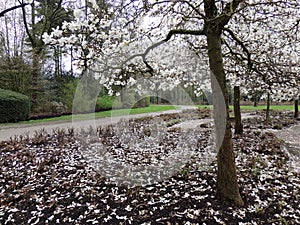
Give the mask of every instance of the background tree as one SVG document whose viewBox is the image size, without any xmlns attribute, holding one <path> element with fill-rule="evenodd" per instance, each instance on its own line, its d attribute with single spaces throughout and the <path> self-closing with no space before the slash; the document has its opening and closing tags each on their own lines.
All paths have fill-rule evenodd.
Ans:
<svg viewBox="0 0 300 225">
<path fill-rule="evenodd" d="M 28 8 L 24 6 L 22 8 L 23 21 L 27 36 L 27 40 L 31 47 L 32 65 L 31 88 L 31 94 L 32 110 L 36 111 L 40 110 L 38 105 L 39 103 L 38 95 L 42 92 L 39 82 L 41 77 L 42 63 L 45 52 L 44 51 L 45 45 L 42 37 L 45 32 L 50 33 L 52 29 L 62 24 L 63 21 L 69 21 L 71 13 L 67 11 L 62 6 L 63 0 L 49 0 L 45 1 L 33 0 Z M 19 3 L 24 5 L 24 0 Z"/>
<path fill-rule="evenodd" d="M 229 78 L 233 83 L 237 82 L 242 88 L 242 92 L 250 94 L 256 104 L 257 93 L 262 93 L 267 103 L 266 118 L 267 122 L 269 119 L 269 114 L 271 99 L 275 101 L 289 101 L 294 97 L 297 90 L 297 73 L 299 73 L 299 40 L 297 36 L 297 32 L 299 24 L 296 18 L 292 19 L 289 17 L 299 10 L 299 3 L 296 1 L 290 1 L 286 4 L 276 1 L 263 5 L 263 3 L 252 1 L 251 6 L 254 6 L 253 10 L 249 11 L 245 8 L 241 13 L 244 15 L 242 20 L 238 17 L 233 17 L 233 23 L 226 29 L 224 41 L 226 48 L 226 59 L 227 69 L 234 71 Z M 262 12 L 261 16 L 256 16 Z M 238 28 L 235 24 L 239 23 Z M 231 31 L 236 30 L 236 32 Z"/>
<path fill-rule="evenodd" d="M 31 68 L 29 62 L 26 58 L 25 52 L 26 48 L 24 44 L 25 37 L 26 35 L 22 25 L 22 15 L 18 9 L 29 4 L 25 3 L 21 5 L 17 2 L 6 1 L 2 6 L 6 10 L 3 10 L 1 14 L 2 16 L 0 25 L 1 29 L 0 34 L 0 56 L 1 60 L 0 65 L 0 88 L 12 90 L 29 96 L 30 92 Z"/>
<path fill-rule="evenodd" d="M 294 117 L 297 118 L 299 117 L 299 99 L 295 99 L 294 102 L 294 109 L 295 107 L 294 112 Z"/>
</svg>

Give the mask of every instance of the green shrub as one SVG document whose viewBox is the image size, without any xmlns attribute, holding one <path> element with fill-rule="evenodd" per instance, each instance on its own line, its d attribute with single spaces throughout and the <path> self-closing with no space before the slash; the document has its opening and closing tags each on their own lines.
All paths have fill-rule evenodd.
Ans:
<svg viewBox="0 0 300 225">
<path fill-rule="evenodd" d="M 95 103 L 96 99 L 93 99 L 87 92 L 86 94 L 86 89 L 80 82 L 77 86 L 74 96 L 72 108 L 72 112 L 75 113 L 90 113 L 94 112 L 95 108 Z"/>
<path fill-rule="evenodd" d="M 61 102 L 63 102 L 64 106 L 65 104 L 69 112 L 72 112 L 73 103 L 74 97 L 76 90 L 78 83 L 79 85 L 79 80 L 77 79 L 73 79 L 66 82 L 64 82 L 63 86 L 62 84 L 59 91 L 59 95 L 61 99 Z"/>
<path fill-rule="evenodd" d="M 121 101 L 122 103 L 122 108 L 133 108 L 136 101 L 135 98 L 135 93 L 133 92 L 125 92 L 123 96 L 123 100 Z"/>
<path fill-rule="evenodd" d="M 15 92 L 8 90 L 0 89 L 0 121 L 1 123 L 8 122 L 15 122 L 28 119 L 30 110 L 30 100 L 28 96 Z"/>
<path fill-rule="evenodd" d="M 97 98 L 96 106 L 96 109 L 94 110 L 99 111 L 111 110 L 113 106 L 115 98 L 114 96 L 104 95 Z"/>
<path fill-rule="evenodd" d="M 150 96 L 146 97 L 145 97 L 137 101 L 134 106 L 136 108 L 142 107 L 146 107 L 150 106 Z"/>
</svg>

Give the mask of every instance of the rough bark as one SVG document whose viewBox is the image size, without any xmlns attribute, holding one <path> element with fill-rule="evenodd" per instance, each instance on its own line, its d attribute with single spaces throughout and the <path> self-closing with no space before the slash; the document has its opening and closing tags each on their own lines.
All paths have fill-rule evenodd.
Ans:
<svg viewBox="0 0 300 225">
<path fill-rule="evenodd" d="M 172 36 L 176 34 L 189 35 L 206 35 L 210 69 L 211 71 L 211 84 L 213 92 L 214 118 L 216 130 L 216 139 L 218 152 L 217 159 L 218 163 L 217 182 L 217 195 L 220 199 L 240 206 L 244 204 L 239 192 L 234 154 L 233 149 L 231 126 L 229 119 L 229 114 L 228 93 L 226 83 L 221 46 L 221 35 L 226 25 L 227 25 L 236 9 L 243 0 L 233 0 L 227 3 L 223 9 L 221 14 L 218 13 L 218 9 L 215 0 L 203 0 L 205 15 L 203 18 L 205 23 L 202 30 L 192 30 L 180 29 L 170 30 L 165 39 L 154 44 L 147 48 L 143 53 L 133 55 L 123 62 L 125 63 L 137 57 L 141 57 L 148 68 L 150 73 L 152 73 L 153 69 L 146 59 L 147 54 L 153 49 L 161 45 L 170 40 Z"/>
<path fill-rule="evenodd" d="M 235 133 L 238 134 L 242 134 L 243 132 L 243 127 L 241 115 L 240 104 L 240 90 L 239 86 L 235 86 L 234 89 L 234 103 L 233 101 L 234 109 L 235 127 Z"/>
<path fill-rule="evenodd" d="M 299 99 L 295 99 L 294 104 L 294 117 L 297 118 L 299 117 Z"/>
<path fill-rule="evenodd" d="M 32 60 L 33 58 L 32 65 L 32 69 L 31 88 L 31 110 L 32 112 L 36 112 L 38 109 L 38 99 L 39 93 L 41 90 L 39 84 L 40 75 L 41 71 L 40 56 L 40 50 L 36 48 L 34 50 L 33 48 Z"/>
<path fill-rule="evenodd" d="M 230 202 L 236 205 L 242 205 L 244 204 L 239 192 L 234 154 L 233 149 L 231 126 L 229 119 L 229 114 L 228 93 L 226 83 L 224 67 L 223 63 L 221 45 L 221 34 L 214 31 L 208 31 L 207 35 L 208 51 L 209 61 L 212 77 L 213 102 L 214 108 L 214 117 L 216 133 L 217 146 L 218 150 L 217 159 L 218 168 L 217 175 L 217 197 L 222 201 Z"/>
<path fill-rule="evenodd" d="M 258 106 L 258 97 L 256 93 L 255 93 L 254 97 L 254 101 L 253 106 L 256 107 Z"/>
</svg>

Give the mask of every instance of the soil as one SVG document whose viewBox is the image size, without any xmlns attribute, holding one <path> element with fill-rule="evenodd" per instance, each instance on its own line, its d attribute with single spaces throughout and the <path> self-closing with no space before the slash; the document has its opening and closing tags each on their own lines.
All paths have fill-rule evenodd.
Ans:
<svg viewBox="0 0 300 225">
<path fill-rule="evenodd" d="M 185 224 L 300 224 L 300 173 L 290 166 L 288 155 L 283 146 L 283 142 L 267 129 L 281 129 L 296 122 L 289 113 L 280 114 L 272 112 L 272 123 L 264 124 L 259 116 L 245 120 L 244 124 L 245 130 L 243 135 L 237 135 L 233 136 L 240 190 L 245 206 L 237 207 L 221 202 L 215 198 L 216 176 L 216 163 L 214 159 L 203 166 L 203 158 L 199 158 L 203 151 L 213 147 L 209 146 L 212 126 L 199 127 L 199 136 L 197 136 L 197 148 L 187 162 L 173 174 L 167 178 L 141 186 L 130 186 L 117 183 L 103 176 L 103 170 L 107 168 L 98 168 L 91 163 L 83 150 L 95 143 L 105 144 L 114 157 L 120 161 L 126 163 L 142 162 L 151 164 L 158 157 L 169 154 L 179 143 L 178 136 L 182 130 L 173 126 L 181 121 L 177 114 L 160 116 L 159 121 L 163 120 L 168 125 L 164 134 L 161 145 L 153 143 L 151 154 L 143 154 L 135 148 L 119 144 L 122 136 L 116 136 L 114 127 L 103 127 L 96 130 L 88 130 L 76 135 L 73 129 L 64 130 L 60 129 L 50 135 L 43 131 L 37 132 L 33 138 L 18 139 L 0 142 L 0 224 Z M 145 141 L 149 136 L 145 124 L 152 124 L 153 118 L 142 118 L 130 121 L 135 129 L 135 137 Z M 207 112 L 201 114 L 197 113 L 191 119 L 206 118 Z M 138 161 L 134 161 L 135 157 L 141 157 Z"/>
</svg>

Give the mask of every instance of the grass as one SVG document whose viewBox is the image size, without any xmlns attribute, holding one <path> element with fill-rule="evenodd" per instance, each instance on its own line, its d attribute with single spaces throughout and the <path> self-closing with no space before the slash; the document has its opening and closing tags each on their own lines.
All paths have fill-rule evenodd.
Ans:
<svg viewBox="0 0 300 225">
<path fill-rule="evenodd" d="M 270 108 L 270 110 L 278 110 L 285 111 L 294 110 L 294 106 L 292 105 L 271 105 Z M 251 110 L 253 111 L 258 110 L 266 110 L 267 106 L 265 105 L 260 105 L 256 107 L 250 105 L 248 106 L 241 106 L 241 110 L 248 110 L 246 111 Z M 212 108 L 212 106 L 210 105 L 198 105 L 198 108 Z M 233 107 L 234 106 L 230 105 L 230 109 L 233 109 Z"/>
<path fill-rule="evenodd" d="M 294 106 L 292 105 L 271 105 L 270 108 L 270 110 L 278 110 L 283 111 L 294 110 Z M 244 110 L 266 110 L 267 106 L 263 105 L 263 106 L 260 105 L 256 107 L 252 106 L 241 106 L 241 109 Z M 233 106 L 231 106 L 229 107 L 233 109 Z"/>
<path fill-rule="evenodd" d="M 175 108 L 177 107 L 170 105 L 151 105 L 148 107 L 139 108 L 127 109 L 120 109 L 105 111 L 93 113 L 83 114 L 78 114 L 74 116 L 75 121 L 76 120 L 82 120 L 94 118 L 103 118 L 107 117 L 116 116 L 139 114 L 145 113 L 158 112 L 177 109 Z M 65 115 L 63 116 L 55 117 L 51 118 L 39 119 L 36 120 L 22 121 L 17 124 L 33 124 L 37 123 L 54 122 L 65 122 L 72 121 L 73 117 L 73 115 Z M 0 126 L 14 124 L 12 123 L 2 123 L 4 124 L 0 124 Z"/>
<path fill-rule="evenodd" d="M 114 116 L 118 116 L 130 114 L 130 115 L 137 114 L 156 112 L 171 110 L 176 109 L 176 107 L 171 105 L 151 105 L 148 107 L 128 109 L 121 109 L 105 111 L 87 114 L 79 114 L 75 116 L 74 117 L 75 120 L 82 120 L 96 118 L 102 118 Z M 24 121 L 17 123 L 20 124 L 29 124 L 53 122 L 63 122 L 72 121 L 73 116 L 71 115 L 67 115 L 63 116 L 43 119 Z M 292 105 L 271 105 L 270 109 L 273 110 L 280 110 L 285 111 L 290 110 L 294 110 L 294 106 Z M 265 110 L 266 106 L 265 105 L 261 106 L 261 105 L 256 107 L 250 106 L 241 106 L 242 111 L 243 110 L 253 110 L 251 111 L 258 110 Z M 199 108 L 212 108 L 212 106 L 210 105 L 198 105 Z M 13 123 L 2 123 L 4 124 L 0 124 L 0 126 L 9 125 Z M 230 106 L 231 109 L 233 109 L 233 106 Z"/>
</svg>

